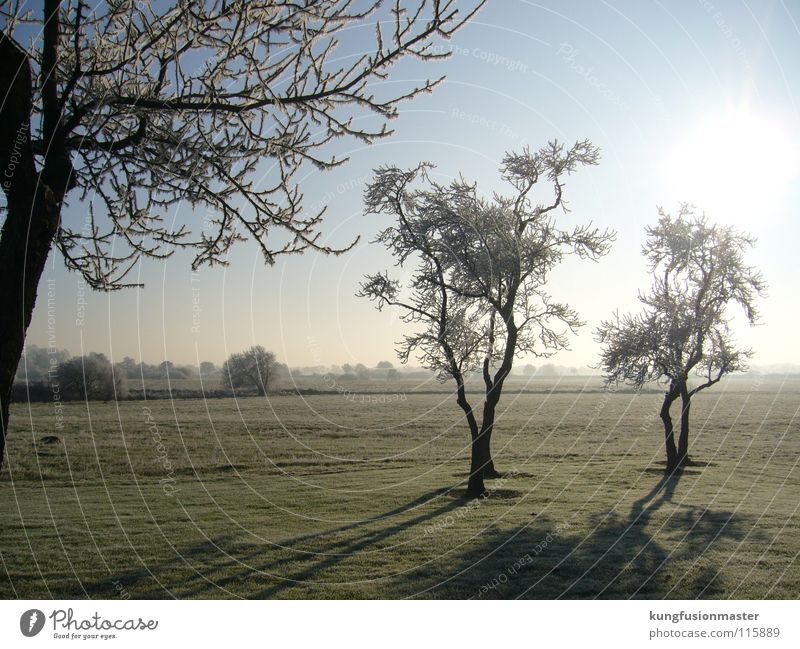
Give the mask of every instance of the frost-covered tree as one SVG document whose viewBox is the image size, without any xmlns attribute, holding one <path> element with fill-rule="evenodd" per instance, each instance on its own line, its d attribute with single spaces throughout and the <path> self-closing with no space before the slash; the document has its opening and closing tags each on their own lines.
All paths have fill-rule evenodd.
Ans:
<svg viewBox="0 0 800 649">
<path fill-rule="evenodd" d="M 27 345 L 24 350 L 16 375 L 15 380 L 28 382 L 45 381 L 57 372 L 59 366 L 69 360 L 70 356 L 69 352 L 64 349 L 41 347 L 34 345 Z"/>
<path fill-rule="evenodd" d="M 427 162 L 407 171 L 392 167 L 378 169 L 365 194 L 368 213 L 389 214 L 397 220 L 376 237 L 394 256 L 398 265 L 414 268 L 407 287 L 384 272 L 366 276 L 358 295 L 374 300 L 379 308 L 396 307 L 417 331 L 406 336 L 397 354 L 404 363 L 415 355 L 425 368 L 435 371 L 441 381 L 454 380 L 457 402 L 467 418 L 471 437 L 471 462 L 468 491 L 473 497 L 485 493 L 484 479 L 498 476 L 492 459 L 490 442 L 502 389 L 518 354 L 546 357 L 568 346 L 568 335 L 582 324 L 570 306 L 553 300 L 545 288 L 550 272 L 568 253 L 595 260 L 606 253 L 614 235 L 589 226 L 559 229 L 553 211 L 566 207 L 563 197 L 564 179 L 580 166 L 598 163 L 598 150 L 586 140 L 567 148 L 555 141 L 537 152 L 508 153 L 500 171 L 513 190 L 509 196 L 480 197 L 475 185 L 460 179 L 444 186 L 431 180 Z M 469 373 L 480 372 L 484 387 L 480 422 L 464 386 Z M 548 187 L 555 195 L 541 203 L 533 195 L 538 184 Z"/>
<path fill-rule="evenodd" d="M 640 387 L 651 381 L 665 381 L 667 386 L 660 412 L 664 427 L 668 473 L 688 462 L 690 404 L 693 396 L 720 381 L 725 374 L 744 370 L 752 351 L 736 348 L 730 329 L 730 307 L 739 305 L 751 326 L 758 321 L 756 298 L 765 292 L 765 283 L 760 272 L 745 263 L 744 255 L 754 244 L 753 238 L 730 227 L 710 224 L 704 216 L 697 217 L 692 206 L 682 204 L 675 218 L 659 209 L 659 224 L 647 228 L 647 239 L 643 251 L 654 279 L 651 290 L 639 297 L 644 309 L 638 314 L 618 315 L 602 323 L 597 332 L 598 341 L 602 344 L 601 367 L 608 383 L 624 382 Z M 681 398 L 681 423 L 677 448 L 670 408 L 677 398 Z"/>
<path fill-rule="evenodd" d="M 58 367 L 58 387 L 62 400 L 109 400 L 127 397 L 126 376 L 121 372 L 113 368 L 110 362 L 104 354 L 93 352 L 81 357 L 73 357 Z"/>
<path fill-rule="evenodd" d="M 33 12 L 26 1 L 0 0 L 0 163 L 4 200 L 0 255 L 0 463 L 8 424 L 10 390 L 34 307 L 37 285 L 51 248 L 56 246 L 67 267 L 82 274 L 89 286 L 105 291 L 131 286 L 127 276 L 140 257 L 164 258 L 180 247 L 193 252 L 193 266 L 225 264 L 232 245 L 248 237 L 258 243 L 268 264 L 279 255 L 312 250 L 343 252 L 323 244 L 319 227 L 324 212 L 306 214 L 296 177 L 304 161 L 326 170 L 345 161 L 325 152 L 325 145 L 343 136 L 370 142 L 389 133 L 384 120 L 396 116 L 399 102 L 434 88 L 438 80 L 407 84 L 383 84 L 395 62 L 410 56 L 427 61 L 441 57 L 432 40 L 451 36 L 483 3 L 457 6 L 455 0 L 421 0 L 415 3 L 332 0 L 179 0 L 175 2 L 46 0 Z M 379 119 L 354 121 L 370 113 Z"/>
<path fill-rule="evenodd" d="M 199 368 L 199 374 L 201 378 L 207 378 L 216 374 L 218 370 L 214 362 L 208 361 L 201 361 Z"/>
<path fill-rule="evenodd" d="M 233 353 L 223 365 L 221 370 L 222 384 L 224 388 L 232 390 L 239 388 L 255 389 L 258 394 L 262 396 L 266 395 L 281 366 L 277 363 L 275 354 L 258 345 L 239 353 Z"/>
</svg>

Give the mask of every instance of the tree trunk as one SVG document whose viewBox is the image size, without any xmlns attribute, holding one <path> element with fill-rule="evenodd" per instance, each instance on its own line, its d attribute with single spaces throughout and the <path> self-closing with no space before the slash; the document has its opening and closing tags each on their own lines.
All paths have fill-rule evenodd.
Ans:
<svg viewBox="0 0 800 649">
<path fill-rule="evenodd" d="M 484 496 L 488 493 L 485 487 L 484 480 L 484 472 L 488 458 L 487 454 L 488 448 L 485 442 L 486 438 L 479 433 L 472 436 L 471 445 L 471 460 L 470 473 L 467 490 L 467 494 L 472 497 L 480 497 Z"/>
<path fill-rule="evenodd" d="M 494 423 L 496 407 L 499 400 L 499 396 L 492 395 L 485 400 L 482 423 L 480 435 L 480 450 L 483 469 L 483 479 L 493 479 L 501 476 L 495 469 L 491 452 L 491 439 Z"/>
<path fill-rule="evenodd" d="M 59 223 L 61 201 L 68 184 L 71 169 L 61 147 L 54 143 L 47 156 L 55 160 L 50 166 L 49 179 L 61 178 L 61 190 L 54 194 L 50 183 L 37 173 L 30 136 L 32 88 L 30 65 L 26 53 L 4 34 L 0 34 L 0 166 L 0 179 L 7 203 L 6 219 L 0 234 L 0 466 L 2 466 L 9 423 L 11 390 L 35 304 L 37 288 Z M 45 41 L 53 44 L 57 39 L 57 25 L 46 30 Z M 55 64 L 55 44 L 52 53 L 45 56 L 45 67 Z M 49 0 L 49 11 L 56 12 L 59 3 Z M 54 119 L 45 115 L 45 122 L 51 123 Z"/>
<path fill-rule="evenodd" d="M 471 456 L 470 471 L 467 489 L 467 495 L 471 497 L 478 497 L 486 495 L 486 489 L 483 480 L 483 471 L 486 461 L 486 453 L 489 448 L 482 443 L 485 438 L 481 435 L 472 409 L 466 398 L 463 382 L 459 382 L 457 402 L 464 412 L 470 428 L 471 444 Z"/>
<path fill-rule="evenodd" d="M 671 382 L 669 390 L 665 394 L 660 413 L 664 425 L 667 462 L 666 469 L 667 473 L 672 473 L 677 467 L 677 451 L 674 438 L 674 430 L 670 410 L 672 403 L 676 400 L 679 395 L 679 391 L 675 384 Z"/>
<path fill-rule="evenodd" d="M 681 425 L 678 442 L 677 455 L 677 462 L 679 466 L 684 466 L 689 463 L 688 448 L 688 441 L 690 422 L 690 412 L 691 398 L 686 383 L 683 383 L 680 390 L 681 402 Z"/>
<path fill-rule="evenodd" d="M 495 468 L 490 446 L 491 436 L 492 430 L 489 430 L 486 436 L 485 442 L 486 448 L 486 460 L 484 468 L 484 479 L 495 479 L 503 476 Z"/>
</svg>

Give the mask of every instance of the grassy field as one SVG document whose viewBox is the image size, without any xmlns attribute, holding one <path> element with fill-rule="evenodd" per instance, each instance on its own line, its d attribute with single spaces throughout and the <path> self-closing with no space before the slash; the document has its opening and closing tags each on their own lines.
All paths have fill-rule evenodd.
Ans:
<svg viewBox="0 0 800 649">
<path fill-rule="evenodd" d="M 193 598 L 376 598 L 590 598 L 795 598 L 800 596 L 800 440 L 797 410 L 800 403 L 800 379 L 750 379 L 732 380 L 700 395 L 693 407 L 693 465 L 672 480 L 664 480 L 657 394 L 605 393 L 574 378 L 549 394 L 546 383 L 505 394 L 493 444 L 496 464 L 506 477 L 487 483 L 492 492 L 488 499 L 471 501 L 461 495 L 468 462 L 467 433 L 460 412 L 448 395 L 387 390 L 387 394 L 288 395 L 262 398 L 72 404 L 57 412 L 52 404 L 17 405 L 13 410 L 7 464 L 0 477 L 0 597 Z M 55 434 L 61 441 L 44 445 L 42 438 Z"/>
</svg>

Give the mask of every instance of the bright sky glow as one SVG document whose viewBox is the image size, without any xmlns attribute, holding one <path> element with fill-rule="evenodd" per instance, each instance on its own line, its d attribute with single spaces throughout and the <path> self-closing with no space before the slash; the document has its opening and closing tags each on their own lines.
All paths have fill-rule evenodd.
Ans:
<svg viewBox="0 0 800 649">
<path fill-rule="evenodd" d="M 645 226 L 656 221 L 658 205 L 673 213 L 681 201 L 691 202 L 712 221 L 731 223 L 755 236 L 759 243 L 748 260 L 762 270 L 770 288 L 762 306 L 763 326 L 735 328 L 738 341 L 755 349 L 754 365 L 800 363 L 795 333 L 800 307 L 797 299 L 800 186 L 800 3 L 787 1 L 491 0 L 474 21 L 439 48 L 452 50 L 453 56 L 428 67 L 411 60 L 394 69 L 388 83 L 448 75 L 435 91 L 403 106 L 391 137 L 369 146 L 349 140 L 334 144 L 330 153 L 351 158 L 349 164 L 324 174 L 310 167 L 298 173 L 308 209 L 328 205 L 323 237 L 333 245 L 346 245 L 360 235 L 360 244 L 341 258 L 310 254 L 281 260 L 273 267 L 265 266 L 254 243 L 237 246 L 227 267 L 190 271 L 190 257 L 179 251 L 165 262 L 145 262 L 135 272 L 145 288 L 106 295 L 90 292 L 53 254 L 42 279 L 28 342 L 46 346 L 51 341 L 73 354 L 99 350 L 118 360 L 127 355 L 153 363 L 167 359 L 177 363 L 221 362 L 231 353 L 261 343 L 290 366 L 397 361 L 393 347 L 408 329 L 392 312 L 378 313 L 369 302 L 355 297 L 362 275 L 385 269 L 401 277 L 386 250 L 369 242 L 387 221 L 363 214 L 362 189 L 376 166 L 391 164 L 408 167 L 426 159 L 436 165 L 436 179 L 444 181 L 461 173 L 487 194 L 504 189 L 497 171 L 505 151 L 540 147 L 553 138 L 571 142 L 588 137 L 601 151 L 601 164 L 570 176 L 566 189 L 571 209 L 560 225 L 589 222 L 619 233 L 611 253 L 597 264 L 570 261 L 551 276 L 550 291 L 556 299 L 570 303 L 587 323 L 567 351 L 550 360 L 563 365 L 592 365 L 598 358 L 592 331 L 610 312 L 638 309 L 637 292 L 650 282 L 641 253 Z M 370 32 L 348 35 L 346 54 L 368 43 Z M 86 208 L 73 196 L 65 217 L 82 222 Z M 547 362 L 529 358 L 518 364 Z"/>
<path fill-rule="evenodd" d="M 743 111 L 729 111 L 722 114 L 712 115 L 690 129 L 688 135 L 674 146 L 665 161 L 665 174 L 677 192 L 721 221 L 744 227 L 754 218 L 767 219 L 785 204 L 788 186 L 797 178 L 797 143 L 793 142 L 786 127 L 777 121 Z"/>
</svg>

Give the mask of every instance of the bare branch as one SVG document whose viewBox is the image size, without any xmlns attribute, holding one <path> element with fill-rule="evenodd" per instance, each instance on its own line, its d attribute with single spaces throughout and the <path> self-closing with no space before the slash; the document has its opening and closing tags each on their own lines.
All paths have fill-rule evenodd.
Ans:
<svg viewBox="0 0 800 649">
<path fill-rule="evenodd" d="M 71 0 L 48 3 L 42 16 L 24 12 L 25 3 L 5 2 L 0 7 L 9 38 L 28 24 L 44 24 L 44 40 L 32 42 L 25 51 L 43 85 L 33 98 L 34 151 L 44 180 L 60 196 L 77 187 L 82 201 L 97 195 L 95 226 L 88 230 L 64 220 L 57 240 L 68 266 L 82 273 L 89 285 L 106 290 L 128 286 L 123 277 L 141 256 L 161 257 L 178 247 L 194 251 L 193 267 L 226 263 L 232 245 L 247 238 L 256 240 L 268 265 L 281 255 L 297 254 L 310 249 L 338 255 L 350 249 L 355 242 L 336 247 L 323 241 L 320 228 L 324 211 L 308 215 L 295 177 L 305 163 L 327 170 L 346 162 L 325 152 L 328 145 L 340 138 L 354 138 L 369 143 L 390 133 L 386 121 L 395 117 L 400 103 L 435 88 L 441 77 L 405 85 L 391 92 L 384 83 L 396 62 L 409 57 L 425 62 L 443 58 L 432 46 L 439 39 L 447 39 L 481 8 L 483 1 L 475 0 L 465 9 L 452 0 L 422 0 L 385 7 L 383 2 L 244 0 L 179 1 L 171 6 L 118 0 L 99 4 Z M 341 36 L 375 29 L 372 49 L 359 50 Z M 163 226 L 163 218 L 184 204 L 192 210 L 172 232 Z M 382 118 L 374 129 L 355 119 L 369 113 Z"/>
<path fill-rule="evenodd" d="M 487 398 L 496 403 L 517 354 L 549 355 L 568 346 L 568 336 L 583 324 L 570 307 L 553 301 L 542 289 L 551 270 L 567 255 L 598 258 L 607 252 L 614 234 L 582 226 L 569 231 L 558 228 L 549 216 L 550 209 L 534 203 L 529 198 L 540 179 L 562 191 L 562 176 L 571 173 L 581 164 L 596 164 L 598 154 L 589 142 L 579 142 L 567 150 L 555 141 L 536 153 L 506 154 L 500 173 L 518 192 L 511 199 L 495 195 L 491 201 L 479 197 L 476 186 L 461 178 L 443 186 L 428 178 L 429 163 L 405 170 L 390 166 L 379 168 L 365 192 L 366 212 L 393 215 L 397 222 L 383 230 L 375 240 L 389 250 L 400 266 L 415 263 L 413 275 L 405 288 L 385 273 L 367 276 L 357 295 L 375 300 L 379 309 L 388 304 L 406 310 L 405 320 L 420 327 L 416 333 L 406 337 L 397 354 L 404 363 L 415 353 L 424 366 L 437 372 L 442 380 L 452 377 L 462 387 L 464 374 L 481 369 Z M 408 300 L 398 297 L 403 289 L 410 292 Z"/>
<path fill-rule="evenodd" d="M 603 322 L 597 332 L 598 341 L 603 345 L 600 365 L 609 382 L 627 381 L 638 387 L 649 381 L 664 379 L 685 384 L 693 372 L 704 382 L 688 392 L 689 397 L 719 381 L 724 375 L 745 369 L 749 351 L 735 349 L 727 320 L 729 305 L 740 305 L 751 325 L 757 322 L 756 298 L 764 294 L 766 286 L 761 273 L 744 262 L 745 251 L 754 245 L 753 238 L 732 228 L 709 224 L 704 216 L 696 217 L 693 206 L 683 203 L 676 218 L 659 209 L 658 225 L 647 228 L 647 239 L 642 251 L 654 276 L 651 292 L 639 295 L 645 309 L 638 315 L 615 316 L 614 320 Z"/>
</svg>

